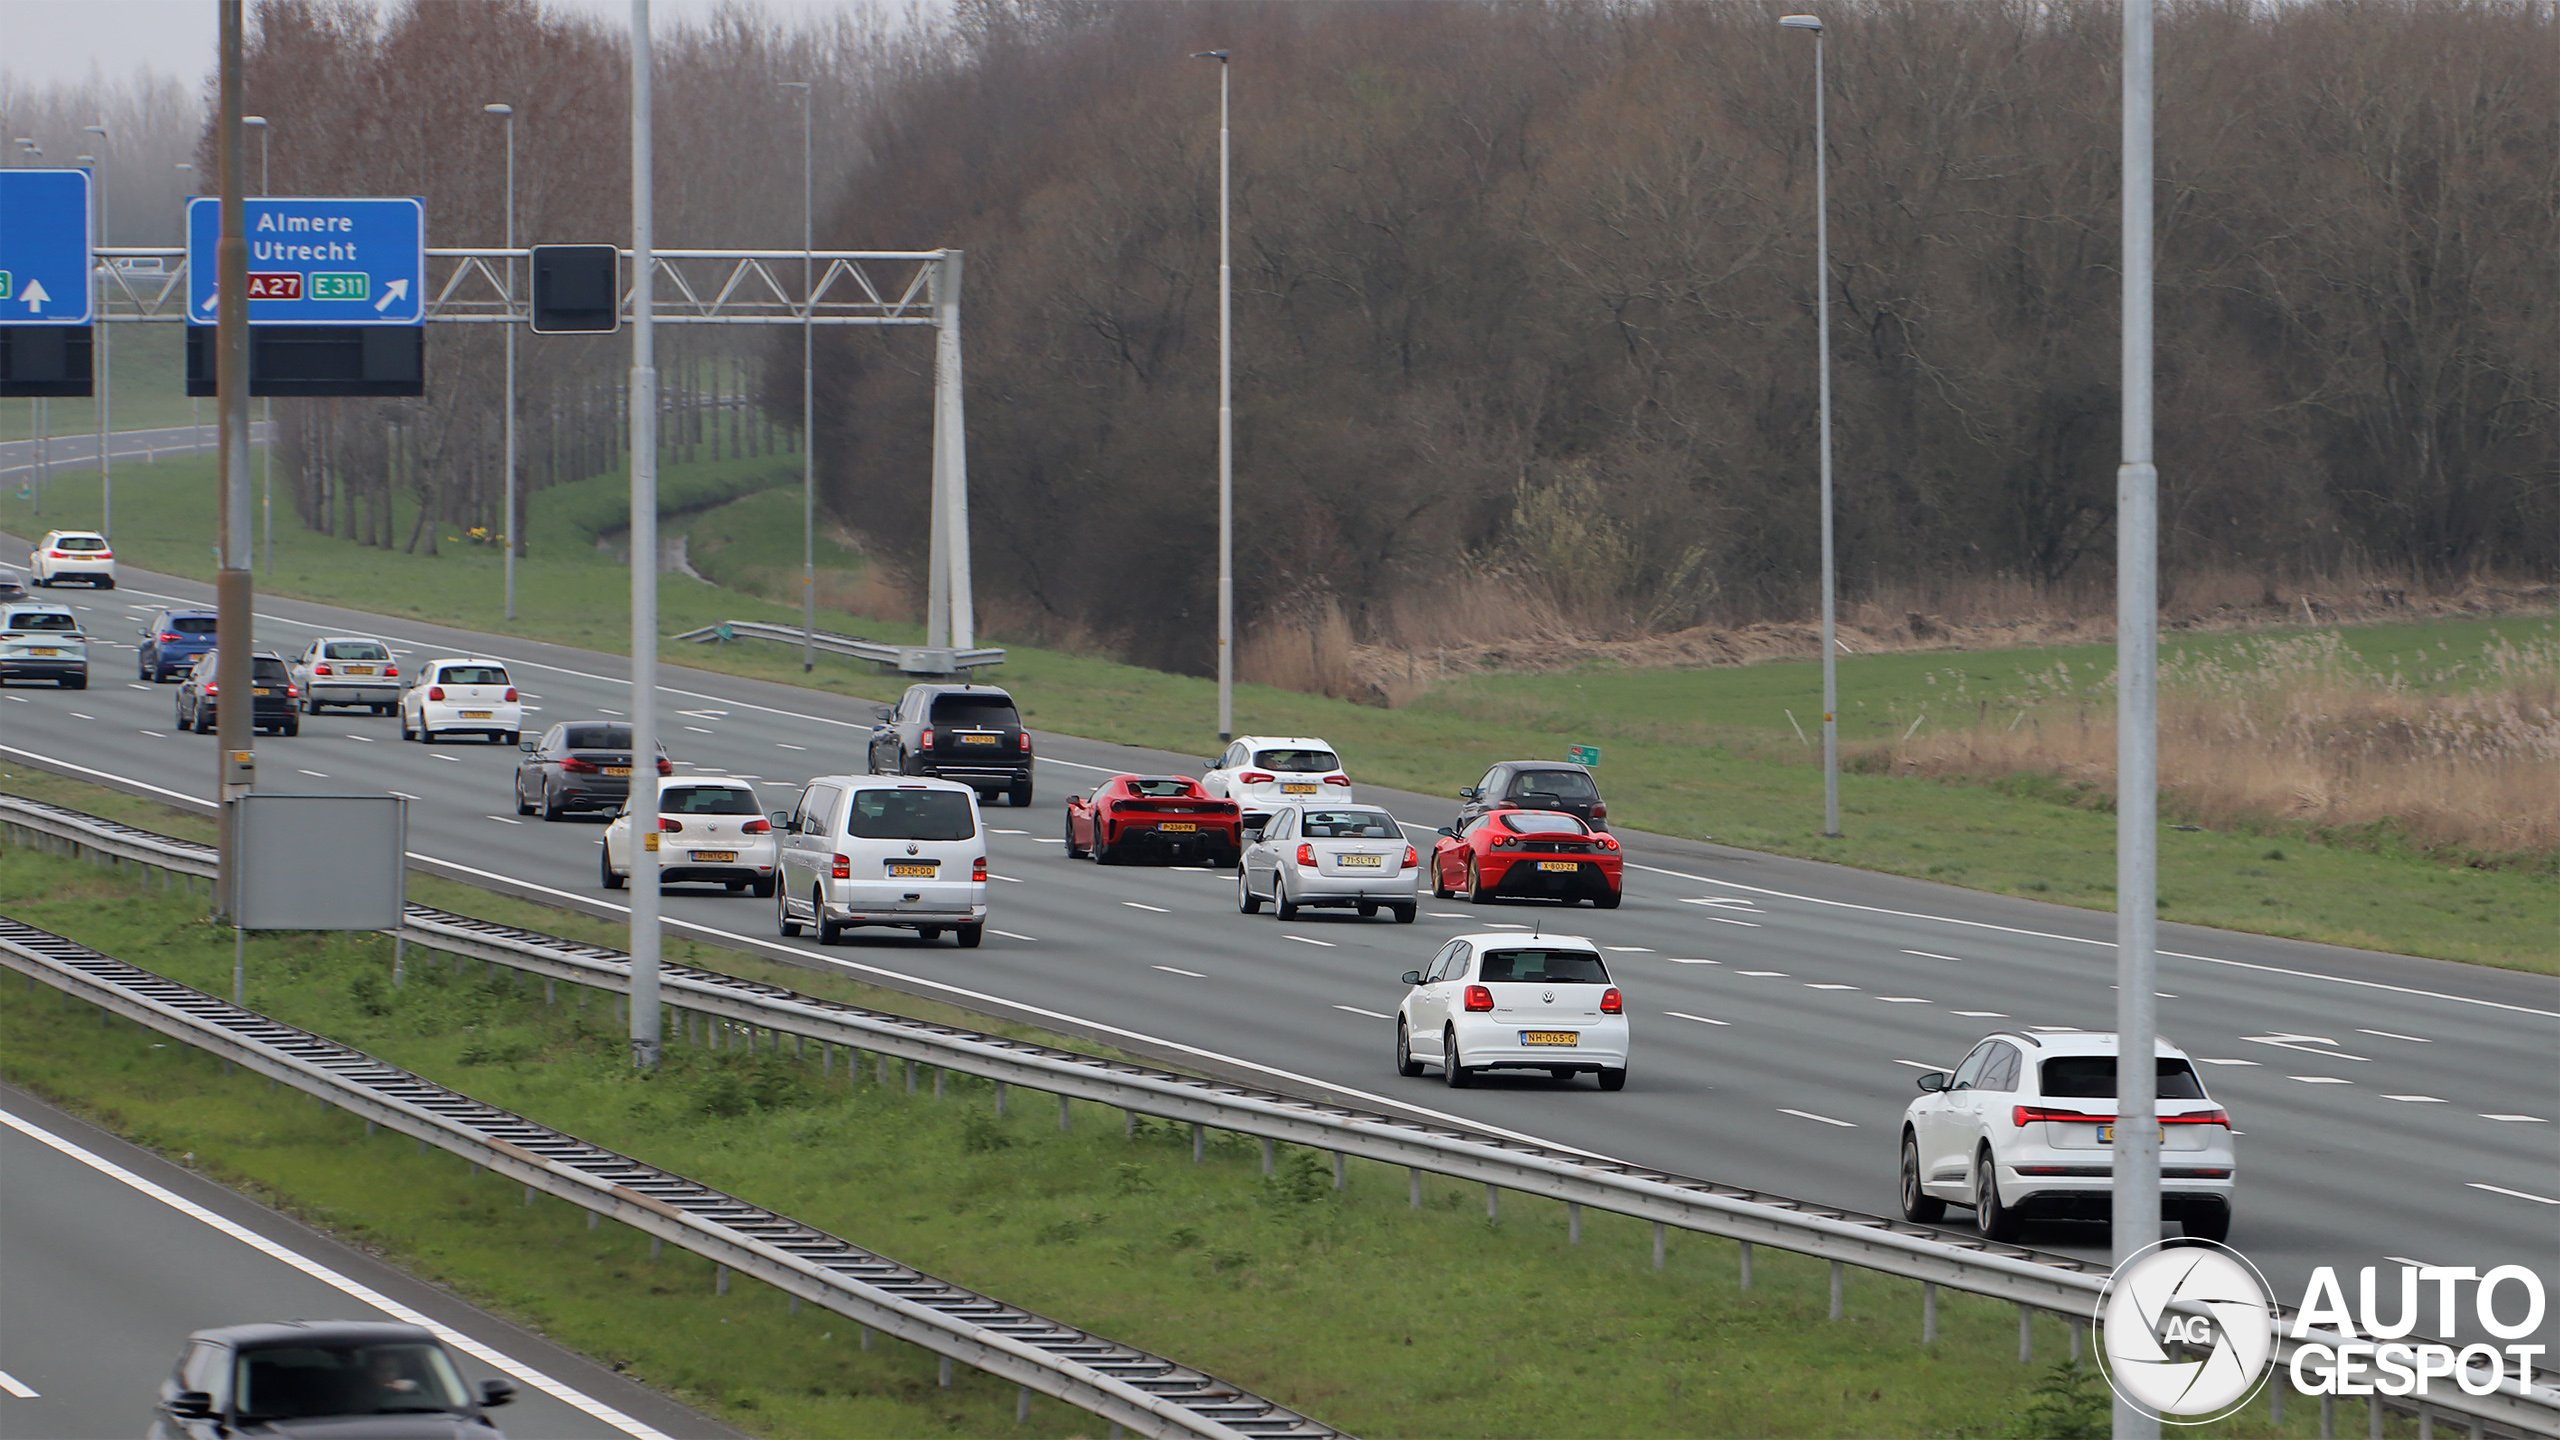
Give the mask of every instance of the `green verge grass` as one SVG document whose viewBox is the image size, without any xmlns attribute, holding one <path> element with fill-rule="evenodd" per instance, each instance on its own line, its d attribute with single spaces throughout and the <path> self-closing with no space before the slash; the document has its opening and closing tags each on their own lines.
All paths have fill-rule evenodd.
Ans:
<svg viewBox="0 0 2560 1440">
<path fill-rule="evenodd" d="M 1820 835 L 1820 774 L 1782 712 L 1818 717 L 1818 664 L 1788 663 L 1678 671 L 1620 669 L 1472 677 L 1437 689 L 1409 708 L 1391 711 L 1261 686 L 1236 687 L 1239 732 L 1325 736 L 1342 750 L 1359 780 L 1448 795 L 1495 759 L 1560 755 L 1571 742 L 1605 742 L 1601 775 L 1616 824 L 2102 910 L 2113 908 L 2114 819 L 2108 797 L 2087 785 L 2035 775 L 1985 785 L 1865 772 L 1841 777 L 1845 838 Z M 2383 833 L 2351 846 L 2284 832 L 2163 830 L 2159 852 L 2162 919 L 2559 974 L 2549 868 L 2472 868 L 2405 851 Z M 618 651 L 628 644 L 627 574 L 562 514 L 601 515 L 601 490 L 535 504 L 529 531 L 535 554 L 519 568 L 520 622 L 504 621 L 497 551 L 462 544 L 431 558 L 361 546 L 280 525 L 273 592 L 484 631 Z M 1214 683 L 1010 642 L 1006 665 L 981 674 L 1013 689 L 1033 723 L 1056 731 L 1198 755 L 1216 748 Z M 1849 715 L 1907 715 L 1963 677 L 1980 697 L 2059 661 L 2096 671 L 2108 664 L 2107 649 L 1858 656 L 1841 666 Z M 211 578 L 211 467 L 166 462 L 119 480 L 129 499 L 118 552 L 141 567 Z M 905 680 L 831 658 L 809 677 L 787 647 L 745 643 L 663 646 L 671 661 L 871 700 L 892 700 Z M 796 623 L 798 608 L 669 574 L 660 587 L 661 626 L 670 635 L 734 618 Z M 2538 622 L 2446 622 L 2347 632 L 2379 656 L 2488 644 L 2493 630 L 2520 639 Z M 822 610 L 820 625 L 896 643 L 920 640 L 919 627 Z M 737 478 L 670 478 L 668 492 L 709 503 Z M 29 533 L 24 504 L 0 494 L 0 529 Z M 791 457 L 763 457 L 724 466 L 797 476 Z M 81 487 L 56 490 L 73 524 Z M 1877 733 L 1872 717 L 1848 724 L 1854 739 Z M 2174 645 L 2231 644 L 2230 637 L 2182 637 Z"/>
<path fill-rule="evenodd" d="M 1594 1212 L 1574 1246 L 1562 1207 L 1508 1194 L 1490 1219 L 1482 1189 L 1429 1178 L 1414 1210 L 1401 1169 L 1354 1162 L 1339 1194 L 1323 1156 L 1286 1147 L 1266 1178 L 1253 1140 L 1219 1135 L 1196 1165 L 1185 1130 L 1078 1104 L 1064 1133 L 1049 1099 L 1017 1090 L 1001 1118 L 988 1085 L 955 1075 L 919 1084 L 776 1051 L 677 1043 L 657 1075 L 632 1072 L 608 1002 L 546 1004 L 529 981 L 412 952 L 408 983 L 394 988 L 381 936 L 253 936 L 248 963 L 251 1005 L 511 1110 L 802 1219 L 973 1288 L 1186 1361 L 1364 1435 L 2044 1436 L 2104 1433 L 2104 1387 L 2016 1362 L 2016 1315 L 2005 1306 L 1942 1294 L 1938 1343 L 1918 1345 L 1919 1286 L 1852 1271 L 1844 1320 L 1828 1321 L 1824 1265 L 1764 1248 L 1744 1292 L 1732 1243 L 1678 1234 L 1656 1273 L 1646 1224 Z M 296 1096 L 32 986 L 0 984 L 0 1074 L 759 1435 L 1094 1434 L 1091 1419 L 1044 1401 L 1015 1429 L 1011 1387 L 968 1373 L 938 1390 L 931 1356 L 896 1344 L 863 1350 L 850 1323 L 749 1282 L 716 1296 L 710 1262 L 677 1252 L 651 1261 L 645 1240 L 546 1197 L 526 1206 L 518 1187 Z M 0 908 L 200 988 L 227 985 L 232 939 L 192 900 L 112 871 L 17 847 L 0 850 Z M 2067 1333 L 2049 1316 L 2035 1326 L 2040 1355 L 2059 1358 Z M 2208 1434 L 2275 1435 L 2257 1408 Z M 2310 1434 L 2303 1405 L 2286 1434 Z"/>
<path fill-rule="evenodd" d="M 802 492 L 796 483 L 751 494 L 696 516 L 688 527 L 688 559 L 697 572 L 726 589 L 796 605 L 802 573 Z M 822 531 L 815 537 L 814 558 L 822 597 L 846 593 L 870 569 L 867 556 Z"/>
</svg>

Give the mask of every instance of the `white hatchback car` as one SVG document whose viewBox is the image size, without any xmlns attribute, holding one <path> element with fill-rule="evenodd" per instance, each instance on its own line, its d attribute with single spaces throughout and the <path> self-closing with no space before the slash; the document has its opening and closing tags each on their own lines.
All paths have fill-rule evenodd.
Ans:
<svg viewBox="0 0 2560 1440">
<path fill-rule="evenodd" d="M 446 657 L 421 664 L 398 702 L 402 739 L 431 743 L 441 734 L 464 732 L 481 734 L 494 743 L 516 745 L 522 721 L 522 706 L 504 664 L 490 659 Z"/>
<path fill-rule="evenodd" d="M 1301 907 L 1353 908 L 1365 918 L 1387 908 L 1398 923 L 1411 923 L 1417 918 L 1419 855 L 1394 817 L 1382 808 L 1357 806 L 1319 807 L 1291 805 L 1278 808 L 1239 858 L 1239 911 L 1256 914 L 1269 899 L 1281 921 L 1295 919 Z"/>
<path fill-rule="evenodd" d="M 109 540 L 96 532 L 58 530 L 47 533 L 32 549 L 29 567 L 32 584 L 49 587 L 74 580 L 96 588 L 113 589 L 116 584 L 114 557 Z"/>
<path fill-rule="evenodd" d="M 1402 979 L 1410 988 L 1398 1011 L 1395 1062 L 1399 1075 L 1421 1076 L 1427 1063 L 1439 1063 L 1449 1086 L 1464 1089 L 1482 1071 L 1495 1068 L 1542 1069 L 1564 1082 L 1581 1072 L 1596 1072 L 1602 1090 L 1618 1091 L 1626 1084 L 1630 1039 L 1623 998 L 1595 945 L 1582 937 L 1492 933 L 1465 935 L 1448 942 L 1425 971 L 1406 971 Z"/>
<path fill-rule="evenodd" d="M 1208 759 L 1201 785 L 1212 796 L 1238 802 L 1247 831 L 1261 827 L 1276 807 L 1289 804 L 1348 805 L 1353 799 L 1351 783 L 1335 750 L 1322 739 L 1248 736 L 1235 740 L 1222 755 Z"/>
<path fill-rule="evenodd" d="M 1916 1080 L 1923 1094 L 1908 1106 L 1901 1134 L 1900 1203 L 1903 1216 L 1918 1223 L 1937 1223 L 1950 1203 L 1972 1207 L 1982 1234 L 1993 1240 L 2014 1240 L 2028 1218 L 2106 1220 L 2111 1212 L 2118 1044 L 2115 1033 L 2073 1032 L 1997 1033 L 1980 1041 L 1953 1072 L 1927 1072 Z M 2220 1242 L 2229 1232 L 2236 1179 L 2235 1149 L 2229 1115 L 2210 1099 L 2187 1056 L 2163 1040 L 2156 1048 L 2157 1110 L 2162 1128 L 2161 1218 L 2180 1222 L 2188 1235 Z"/>
<path fill-rule="evenodd" d="M 928 941 L 951 929 L 962 949 L 980 946 L 987 918 L 987 842 L 973 786 L 940 778 L 844 775 L 819 777 L 808 782 L 784 822 L 778 873 L 777 929 L 786 938 L 813 926 L 821 944 L 834 944 L 849 927 L 872 926 L 912 928 Z"/>
<path fill-rule="evenodd" d="M 750 889 L 759 898 L 775 894 L 779 847 L 774 827 L 764 814 L 752 783 L 739 779 L 696 775 L 660 783 L 658 834 L 651 844 L 646 834 L 639 853 L 654 858 L 661 883 L 718 883 L 733 892 Z M 600 854 L 601 882 L 606 889 L 624 889 L 633 873 L 630 812 L 626 807 L 615 815 L 603 835 Z"/>
</svg>

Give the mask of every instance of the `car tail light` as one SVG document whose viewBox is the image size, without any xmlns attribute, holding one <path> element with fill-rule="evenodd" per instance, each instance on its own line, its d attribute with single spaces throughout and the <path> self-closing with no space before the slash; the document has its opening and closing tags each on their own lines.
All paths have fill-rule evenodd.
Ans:
<svg viewBox="0 0 2560 1440">
<path fill-rule="evenodd" d="M 1296 857 L 1296 863 L 1303 867 L 1314 868 L 1317 863 L 1311 844 L 1303 843 L 1297 848 Z"/>
<path fill-rule="evenodd" d="M 113 551 L 99 551 L 94 553 L 94 558 L 101 560 L 113 560 Z"/>
<path fill-rule="evenodd" d="M 395 666 L 387 666 L 382 673 L 387 679 L 399 676 L 399 669 Z"/>
<path fill-rule="evenodd" d="M 597 773 L 600 767 L 594 763 L 575 756 L 569 756 L 560 761 L 563 772 L 576 773 Z"/>
<path fill-rule="evenodd" d="M 1020 753 L 1027 754 L 1033 753 L 1033 739 L 1026 730 L 1018 735 L 1018 745 Z"/>
<path fill-rule="evenodd" d="M 920 748 L 929 749 L 933 746 L 933 730 L 928 726 L 920 732 Z"/>
<path fill-rule="evenodd" d="M 2013 1124 L 2020 1127 L 2038 1121 L 2108 1125 L 2116 1123 L 2118 1116 L 2111 1114 L 2093 1114 L 2020 1105 L 2013 1107 Z M 2187 1124 L 2213 1124 L 2228 1127 L 2230 1123 L 2225 1109 L 2213 1109 L 2158 1117 L 2161 1125 Z"/>
<path fill-rule="evenodd" d="M 1236 777 L 1238 783 L 1247 784 L 1260 784 L 1272 782 L 1276 777 L 1270 774 L 1254 771 L 1246 771 Z"/>
<path fill-rule="evenodd" d="M 314 674 L 322 676 L 328 676 L 334 673 L 331 667 L 324 663 L 314 667 Z"/>
<path fill-rule="evenodd" d="M 1610 835 L 1602 834 L 1596 837 L 1597 845 L 1606 850 L 1615 851 L 1620 848 L 1618 843 Z"/>
<path fill-rule="evenodd" d="M 508 687 L 504 693 L 503 700 L 509 703 L 518 702 L 518 691 L 513 687 Z"/>
<path fill-rule="evenodd" d="M 1325 777 L 1323 783 L 1338 786 L 1349 787 L 1351 783 L 1346 774 L 1333 774 Z"/>
<path fill-rule="evenodd" d="M 67 559 L 71 557 L 69 553 L 61 550 L 55 550 L 50 552 L 50 558 L 61 559 Z"/>
<path fill-rule="evenodd" d="M 298 687 L 288 685 L 285 689 L 285 695 L 287 699 L 298 698 L 299 692 Z"/>
<path fill-rule="evenodd" d="M 1592 817 L 1596 819 L 1605 819 L 1607 815 L 1607 809 L 1604 802 L 1594 802 L 1592 809 Z"/>
<path fill-rule="evenodd" d="M 672 775 L 672 763 L 668 758 L 662 757 L 657 762 L 657 768 L 659 775 L 664 776 Z"/>
<path fill-rule="evenodd" d="M 442 686 L 429 686 L 427 700 L 439 702 L 445 700 L 446 696 Z"/>
<path fill-rule="evenodd" d="M 2214 1109 L 2160 1117 L 2160 1123 L 2164 1125 L 2177 1124 L 2210 1124 L 2228 1127 L 2230 1123 L 2226 1110 L 2219 1108 Z"/>
<path fill-rule="evenodd" d="M 1418 851 L 1413 845 L 1408 844 L 1403 861 L 1404 869 L 1418 868 L 1419 862 Z"/>
<path fill-rule="evenodd" d="M 680 821 L 670 817 L 661 816 L 658 822 L 658 827 L 661 832 L 668 833 L 681 833 L 684 827 Z"/>
<path fill-rule="evenodd" d="M 1623 1014 L 1624 1004 L 1622 992 L 1618 987 L 1611 986 L 1605 991 L 1600 1003 L 1600 1011 L 1605 1014 Z"/>
<path fill-rule="evenodd" d="M 1470 984 L 1464 989 L 1463 1008 L 1468 1012 L 1490 1012 L 1494 1007 L 1494 1001 L 1489 988 L 1481 984 Z"/>
<path fill-rule="evenodd" d="M 1496 850 L 1515 850 L 1521 848 L 1525 842 L 1509 836 L 1503 836 L 1495 839 L 1491 847 Z"/>
<path fill-rule="evenodd" d="M 177 632 L 163 632 L 156 638 L 163 643 L 177 642 L 181 637 Z"/>
<path fill-rule="evenodd" d="M 770 832 L 771 826 L 769 821 L 760 818 L 746 822 L 742 827 L 742 832 L 748 834 L 765 834 Z"/>
<path fill-rule="evenodd" d="M 213 696 L 218 694 L 218 682 L 208 681 L 202 686 L 201 693 L 205 696 Z"/>
<path fill-rule="evenodd" d="M 980 856 L 975 859 L 973 863 L 972 882 L 981 883 L 988 881 L 988 862 L 986 857 Z"/>
<path fill-rule="evenodd" d="M 850 858 L 840 853 L 832 856 L 831 877 L 838 879 L 850 879 Z"/>
</svg>

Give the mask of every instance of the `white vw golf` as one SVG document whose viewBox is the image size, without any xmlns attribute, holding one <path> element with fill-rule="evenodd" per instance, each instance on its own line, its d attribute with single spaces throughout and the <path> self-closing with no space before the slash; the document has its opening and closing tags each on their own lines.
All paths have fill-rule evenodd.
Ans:
<svg viewBox="0 0 2560 1440">
<path fill-rule="evenodd" d="M 1464 1089 L 1485 1069 L 1546 1069 L 1556 1080 L 1569 1082 L 1577 1073 L 1595 1072 L 1602 1090 L 1619 1091 L 1626 1083 L 1630 1039 L 1623 997 L 1593 942 L 1573 936 L 1533 936 L 1499 932 L 1461 936 L 1447 944 L 1424 971 L 1406 971 L 1402 979 L 1410 988 L 1398 1011 L 1395 1060 L 1399 1075 L 1420 1076 L 1429 1062 L 1441 1065 L 1447 1085 Z"/>
<path fill-rule="evenodd" d="M 750 783 L 737 778 L 695 776 L 660 783 L 659 816 L 654 846 L 644 829 L 639 850 L 644 868 L 653 858 L 661 883 L 717 883 L 734 892 L 751 889 L 756 896 L 770 898 L 775 893 L 779 840 Z M 601 884 L 608 889 L 624 889 L 634 871 L 631 816 L 626 805 L 610 822 L 601 841 Z"/>
<path fill-rule="evenodd" d="M 1986 1238 L 2013 1241 L 2032 1218 L 2108 1219 L 2112 1203 L 2118 1043 L 2113 1032 L 2012 1032 L 1983 1038 L 1952 1073 L 1931 1071 L 1916 1078 L 1922 1094 L 1908 1105 L 1902 1130 L 1899 1195 L 1903 1216 L 1918 1223 L 1937 1223 L 1949 1203 L 1970 1206 Z M 2187 1056 L 2163 1040 L 2156 1048 L 2156 1109 L 2162 1129 L 2161 1218 L 2181 1222 L 2188 1235 L 2221 1242 L 2229 1232 L 2237 1168 L 2230 1118 L 2208 1096 Z"/>
</svg>

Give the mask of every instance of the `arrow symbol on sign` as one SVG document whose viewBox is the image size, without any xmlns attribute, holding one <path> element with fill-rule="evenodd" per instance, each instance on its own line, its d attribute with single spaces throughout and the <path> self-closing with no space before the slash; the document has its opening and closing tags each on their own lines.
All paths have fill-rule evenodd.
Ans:
<svg viewBox="0 0 2560 1440">
<path fill-rule="evenodd" d="M 404 298 L 410 282 L 405 278 L 393 280 L 386 286 L 384 296 L 374 304 L 378 314 L 385 312 L 389 305 Z"/>
<path fill-rule="evenodd" d="M 39 280 L 30 278 L 21 296 L 28 306 L 31 315 L 41 313 L 42 305 L 51 298 Z"/>
<path fill-rule="evenodd" d="M 216 313 L 218 309 L 219 292 L 218 285 L 209 292 L 202 308 L 208 315 Z"/>
</svg>

